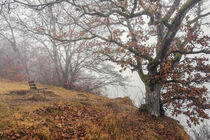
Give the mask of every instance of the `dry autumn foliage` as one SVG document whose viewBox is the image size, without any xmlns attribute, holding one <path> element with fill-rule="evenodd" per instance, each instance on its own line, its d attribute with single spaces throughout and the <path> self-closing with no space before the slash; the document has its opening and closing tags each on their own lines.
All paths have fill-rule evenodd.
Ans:
<svg viewBox="0 0 210 140">
<path fill-rule="evenodd" d="M 0 139 L 23 140 L 46 140 L 50 139 L 54 140 L 59 139 L 83 139 L 87 140 L 92 139 L 102 140 L 107 139 L 129 139 L 136 140 L 140 138 L 144 140 L 154 140 L 158 139 L 175 140 L 180 139 L 189 140 L 189 136 L 185 132 L 183 128 L 178 123 L 178 122 L 165 116 L 157 118 L 145 112 L 139 112 L 137 108 L 132 105 L 132 101 L 128 97 L 124 98 L 110 99 L 102 96 L 98 96 L 86 93 L 77 92 L 57 87 L 48 86 L 48 90 L 51 91 L 50 94 L 46 94 L 46 100 L 34 101 L 36 100 L 28 100 L 25 92 L 28 86 L 26 82 L 17 82 L 0 79 Z M 51 98 L 52 94 L 56 95 L 53 99 Z M 2 90 L 6 85 L 8 87 Z M 40 85 L 45 87 L 48 85 Z"/>
<path fill-rule="evenodd" d="M 205 9 L 205 1 L 199 0 L 173 0 L 169 1 L 161 0 L 126 0 L 122 1 L 116 0 L 69 0 L 49 1 L 39 2 L 20 0 L 12 0 L 8 3 L 2 3 L 2 7 L 13 4 L 17 6 L 21 5 L 30 8 L 39 13 L 44 9 L 50 10 L 59 7 L 65 18 L 62 19 L 54 17 L 56 22 L 62 25 L 62 30 L 74 27 L 78 30 L 74 33 L 70 31 L 53 36 L 40 29 L 40 32 L 44 35 L 49 36 L 53 39 L 62 42 L 71 42 L 87 40 L 89 48 L 102 59 L 111 61 L 121 65 L 122 70 L 130 69 L 137 72 L 140 78 L 144 82 L 146 89 L 145 109 L 151 114 L 158 116 L 162 114 L 161 110 L 166 109 L 171 109 L 173 115 L 184 114 L 189 117 L 188 124 L 191 125 L 191 123 L 197 124 L 204 119 L 210 118 L 204 111 L 210 108 L 208 101 L 208 90 L 205 86 L 210 80 L 210 68 L 208 56 L 210 53 L 209 49 L 210 37 L 204 33 L 204 26 L 209 23 L 204 18 L 210 15 L 209 11 Z M 56 30 L 51 30 L 50 33 L 54 34 Z"/>
<path fill-rule="evenodd" d="M 3 131 L 2 138 L 6 137 L 13 140 L 20 139 L 31 139 L 36 140 L 53 139 L 51 140 L 58 139 L 102 139 L 100 140 L 107 139 L 139 139 L 139 138 L 147 140 L 156 139 L 190 139 L 184 131 L 182 127 L 178 125 L 176 121 L 171 119 L 167 117 L 160 118 L 158 119 L 146 113 L 136 110 L 132 112 L 126 112 L 122 113 L 113 111 L 112 108 L 108 109 L 103 108 L 96 108 L 92 105 L 87 102 L 82 102 L 79 104 L 55 104 L 42 108 L 37 109 L 32 112 L 22 112 L 21 117 L 15 118 L 17 123 L 7 127 Z"/>
<path fill-rule="evenodd" d="M 13 60 L 9 58 L 5 58 L 3 62 L 3 67 L 0 71 L 0 77 L 9 79 L 10 80 L 19 81 L 23 81 L 27 79 L 27 75 L 24 72 L 24 66 L 20 64 L 18 65 L 17 63 L 16 65 L 14 61 L 13 63 Z"/>
</svg>

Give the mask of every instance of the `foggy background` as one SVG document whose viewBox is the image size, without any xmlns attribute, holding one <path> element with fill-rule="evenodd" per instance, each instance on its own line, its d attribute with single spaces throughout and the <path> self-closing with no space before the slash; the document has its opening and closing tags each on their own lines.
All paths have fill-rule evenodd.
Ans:
<svg viewBox="0 0 210 140">
<path fill-rule="evenodd" d="M 121 72 L 121 73 L 124 77 L 128 77 L 127 85 L 123 86 L 119 86 L 113 85 L 114 86 L 109 86 L 103 90 L 102 94 L 105 96 L 112 98 L 123 97 L 128 96 L 133 102 L 136 107 L 139 107 L 143 102 L 144 104 L 145 88 L 145 87 L 143 83 L 140 79 L 138 74 L 136 72 L 132 72 L 128 69 L 126 70 Z M 187 132 L 191 133 L 191 129 L 192 129 L 196 128 L 194 126 L 190 129 L 187 125 L 185 119 L 187 118 L 183 115 L 181 115 L 176 118 L 174 117 L 176 119 L 180 121 L 180 122 Z M 204 30 L 205 34 L 210 35 L 210 28 L 206 27 Z M 111 64 L 115 66 L 116 71 L 118 71 L 119 72 L 121 68 L 119 65 L 113 64 Z M 206 120 L 205 123 L 207 123 L 210 127 L 210 120 Z M 210 85 L 206 85 L 209 90 L 210 90 Z M 210 9 L 210 2 L 207 3 L 209 4 L 207 7 L 209 6 Z M 208 110 L 207 113 L 210 114 L 210 110 Z M 210 21 L 210 18 L 206 19 Z M 196 126 L 197 129 L 200 126 Z M 210 63 L 208 60 L 209 64 L 210 64 Z M 210 92 L 209 95 L 210 97 Z M 167 111 L 166 114 L 167 116 Z M 145 20 L 147 20 L 146 18 Z M 34 45 L 36 45 L 35 43 Z M 171 115 L 170 117 L 172 117 Z M 209 57 L 210 59 L 210 56 Z"/>
</svg>

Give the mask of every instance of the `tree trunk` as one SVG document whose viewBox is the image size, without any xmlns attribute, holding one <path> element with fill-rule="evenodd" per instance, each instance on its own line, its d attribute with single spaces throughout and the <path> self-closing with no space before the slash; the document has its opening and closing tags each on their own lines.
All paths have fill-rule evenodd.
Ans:
<svg viewBox="0 0 210 140">
<path fill-rule="evenodd" d="M 160 97 L 161 84 L 158 83 L 154 85 L 152 86 L 154 87 L 146 86 L 146 97 L 145 101 L 146 109 L 149 113 L 156 116 L 157 117 L 161 115 L 160 109 L 161 110 L 160 102 L 161 104 Z"/>
</svg>

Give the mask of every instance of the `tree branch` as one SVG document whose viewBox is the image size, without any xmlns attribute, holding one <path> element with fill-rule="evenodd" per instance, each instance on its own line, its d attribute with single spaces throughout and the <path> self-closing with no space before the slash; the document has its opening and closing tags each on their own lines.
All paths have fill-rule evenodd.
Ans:
<svg viewBox="0 0 210 140">
<path fill-rule="evenodd" d="M 169 49 L 170 45 L 173 40 L 174 37 L 179 29 L 181 23 L 187 12 L 196 4 L 202 0 L 188 0 L 185 4 L 184 3 L 178 12 L 172 23 L 170 28 L 165 37 L 162 41 L 161 46 L 160 44 L 161 48 L 160 51 L 157 56 L 158 58 L 159 59 L 164 60 L 166 56 Z"/>
</svg>

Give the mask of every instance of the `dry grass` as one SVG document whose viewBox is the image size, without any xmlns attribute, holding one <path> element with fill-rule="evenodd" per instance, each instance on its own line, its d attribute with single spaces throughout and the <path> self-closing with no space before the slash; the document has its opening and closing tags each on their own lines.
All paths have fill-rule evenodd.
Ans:
<svg viewBox="0 0 210 140">
<path fill-rule="evenodd" d="M 0 79 L 0 94 L 4 94 L 11 91 L 22 90 L 28 90 L 29 88 L 26 83 L 27 82 L 15 82 L 3 79 Z"/>
<path fill-rule="evenodd" d="M 0 138 L 13 139 L 21 139 L 25 140 L 32 139 L 92 139 L 103 140 L 108 139 L 119 140 L 130 139 L 134 140 L 140 138 L 144 140 L 178 139 L 182 140 L 189 139 L 188 135 L 184 132 L 182 127 L 176 124 L 178 123 L 170 118 L 164 117 L 156 118 L 144 113 L 139 113 L 137 108 L 133 106 L 129 98 L 108 99 L 107 97 L 97 96 L 87 93 L 68 90 L 58 87 L 37 84 L 37 86 L 47 88 L 46 95 L 28 92 L 29 87 L 27 82 L 14 82 L 0 79 Z"/>
</svg>

